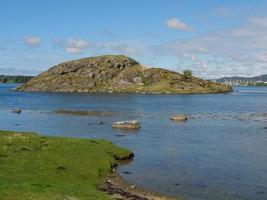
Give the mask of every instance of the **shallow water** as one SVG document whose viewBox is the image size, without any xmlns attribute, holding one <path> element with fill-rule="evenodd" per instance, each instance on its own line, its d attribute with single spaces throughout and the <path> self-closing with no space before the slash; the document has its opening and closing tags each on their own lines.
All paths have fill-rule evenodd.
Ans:
<svg viewBox="0 0 267 200">
<path fill-rule="evenodd" d="M 267 126 L 267 87 L 245 87 L 235 88 L 235 92 L 228 94 L 206 95 L 148 95 L 126 94 L 74 94 L 42 93 L 28 93 L 8 91 L 16 85 L 0 84 L 0 129 L 11 130 L 34 131 L 48 135 L 59 135 L 73 137 L 105 138 L 111 140 L 116 144 L 129 148 L 135 153 L 135 159 L 131 164 L 120 167 L 119 172 L 128 181 L 154 191 L 184 197 L 190 200 L 223 200 L 228 199 L 245 200 L 262 200 L 267 199 L 267 129 L 263 129 Z M 142 125 L 141 130 L 131 132 L 115 130 L 110 127 L 113 121 L 137 119 Z M 110 115 L 74 115 L 58 114 L 54 111 L 58 109 L 92 111 L 115 113 Z M 190 119 L 184 123 L 177 123 L 170 121 L 167 117 L 177 113 L 186 113 Z M 19 114 L 10 112 L 16 107 L 21 108 L 23 113 Z M 99 120 L 105 124 L 98 124 Z"/>
</svg>

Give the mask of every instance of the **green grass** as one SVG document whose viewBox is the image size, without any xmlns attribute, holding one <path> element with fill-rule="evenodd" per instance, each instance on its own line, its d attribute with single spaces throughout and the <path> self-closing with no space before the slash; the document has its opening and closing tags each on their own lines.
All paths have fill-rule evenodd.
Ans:
<svg viewBox="0 0 267 200">
<path fill-rule="evenodd" d="M 79 139 L 56 137 L 43 137 L 33 133 L 28 133 L 0 131 L 0 200 L 7 200 L 75 200 L 90 199 L 94 200 L 111 199 L 107 195 L 97 190 L 97 189 L 104 177 L 110 173 L 112 168 L 117 162 L 117 160 L 131 156 L 131 152 L 125 149 L 117 147 L 108 141 L 102 140 Z"/>
</svg>

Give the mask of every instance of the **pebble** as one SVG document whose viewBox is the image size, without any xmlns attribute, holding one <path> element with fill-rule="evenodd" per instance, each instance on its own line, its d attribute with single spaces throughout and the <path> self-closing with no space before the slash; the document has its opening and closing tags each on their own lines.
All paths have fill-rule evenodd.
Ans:
<svg viewBox="0 0 267 200">
<path fill-rule="evenodd" d="M 135 185 L 131 185 L 130 188 L 132 189 L 136 189 L 136 186 Z"/>
</svg>

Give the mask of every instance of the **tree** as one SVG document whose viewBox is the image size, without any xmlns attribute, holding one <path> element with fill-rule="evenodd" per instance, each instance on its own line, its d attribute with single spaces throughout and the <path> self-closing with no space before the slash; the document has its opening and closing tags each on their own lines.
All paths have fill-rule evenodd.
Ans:
<svg viewBox="0 0 267 200">
<path fill-rule="evenodd" d="M 193 73 L 192 72 L 191 70 L 184 70 L 183 73 L 184 78 L 186 79 L 190 79 L 191 78 Z"/>
</svg>

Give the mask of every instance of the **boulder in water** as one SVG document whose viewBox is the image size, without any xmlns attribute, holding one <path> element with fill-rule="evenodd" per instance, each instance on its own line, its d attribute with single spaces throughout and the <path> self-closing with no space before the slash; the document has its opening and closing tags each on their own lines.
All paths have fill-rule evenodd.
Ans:
<svg viewBox="0 0 267 200">
<path fill-rule="evenodd" d="M 186 115 L 173 115 L 175 116 L 171 116 L 169 119 L 173 121 L 177 121 L 182 122 L 183 121 L 187 121 L 188 119 Z"/>
<path fill-rule="evenodd" d="M 112 123 L 112 127 L 114 128 L 125 129 L 137 129 L 141 128 L 140 122 L 136 121 L 137 120 L 133 120 L 131 121 L 121 121 Z"/>
<path fill-rule="evenodd" d="M 12 112 L 15 113 L 19 114 L 23 111 L 21 109 L 17 108 L 15 109 L 13 109 Z"/>
</svg>

